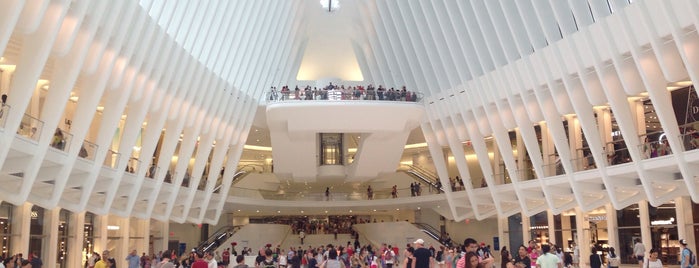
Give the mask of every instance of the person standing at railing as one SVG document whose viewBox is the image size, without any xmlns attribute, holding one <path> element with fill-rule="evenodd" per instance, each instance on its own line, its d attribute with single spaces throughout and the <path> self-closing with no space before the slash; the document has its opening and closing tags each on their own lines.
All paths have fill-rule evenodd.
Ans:
<svg viewBox="0 0 699 268">
<path fill-rule="evenodd" d="M 660 150 L 659 155 L 662 156 L 668 155 L 672 154 L 672 151 L 667 139 L 666 139 L 664 140 L 663 140 L 661 145 L 660 146 Z"/>
<path fill-rule="evenodd" d="M 369 185 L 367 189 L 367 196 L 369 200 L 373 200 L 373 190 L 370 185 Z"/>
<path fill-rule="evenodd" d="M 329 201 L 330 197 L 328 196 L 330 196 L 330 192 L 329 187 L 326 187 L 325 194 L 325 201 Z"/>
<path fill-rule="evenodd" d="M 647 159 L 651 157 L 651 145 L 648 139 L 648 137 L 644 137 L 644 142 L 642 146 L 643 159 Z"/>
<path fill-rule="evenodd" d="M 397 185 L 394 185 L 392 188 L 392 198 L 397 198 Z"/>
<path fill-rule="evenodd" d="M 8 97 L 7 94 L 2 94 L 1 98 L 0 113 L 0 119 L 2 119 L 4 114 L 4 107 L 6 106 L 6 102 Z"/>
</svg>

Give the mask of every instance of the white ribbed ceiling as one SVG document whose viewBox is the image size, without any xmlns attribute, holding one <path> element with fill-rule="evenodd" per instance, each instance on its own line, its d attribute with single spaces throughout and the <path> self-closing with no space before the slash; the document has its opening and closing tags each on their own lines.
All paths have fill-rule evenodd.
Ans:
<svg viewBox="0 0 699 268">
<path fill-rule="evenodd" d="M 328 32 L 340 33 L 345 36 L 349 55 L 354 54 L 366 84 L 380 84 L 390 87 L 406 85 L 409 89 L 421 91 L 427 96 L 440 91 L 457 87 L 474 78 L 531 54 L 596 21 L 629 4 L 628 0 L 517 1 L 513 0 L 490 1 L 416 0 L 388 0 L 384 1 L 364 0 L 340 1 L 341 9 L 330 14 L 324 12 L 318 0 L 289 1 L 285 0 L 251 1 L 210 0 L 202 1 L 141 0 L 140 4 L 161 27 L 183 47 L 209 69 L 245 92 L 257 93 L 272 86 L 303 84 L 295 80 L 304 55 L 311 51 L 306 48 L 318 48 L 312 42 L 328 42 L 327 47 L 336 47 L 328 37 Z M 334 53 L 337 58 L 325 58 L 326 64 L 344 60 L 346 53 Z M 330 21 L 345 17 L 344 28 Z M 213 60 L 224 57 L 223 63 Z"/>
</svg>

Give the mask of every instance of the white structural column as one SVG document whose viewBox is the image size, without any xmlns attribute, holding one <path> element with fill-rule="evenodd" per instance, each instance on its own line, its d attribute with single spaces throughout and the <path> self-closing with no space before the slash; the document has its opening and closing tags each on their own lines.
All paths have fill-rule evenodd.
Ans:
<svg viewBox="0 0 699 268">
<path fill-rule="evenodd" d="M 601 138 L 603 143 L 605 152 L 609 155 L 609 154 L 613 154 L 614 148 L 613 144 L 609 144 L 611 141 L 611 113 L 609 107 L 595 107 L 594 110 L 597 117 L 597 124 L 599 132 L 602 136 Z M 609 162 L 606 164 L 611 165 Z"/>
<path fill-rule="evenodd" d="M 24 204 L 16 207 L 11 211 L 13 212 L 11 226 L 11 231 L 14 239 L 11 244 L 10 252 L 28 252 L 29 248 L 30 230 L 32 214 L 31 210 L 33 205 L 29 203 Z"/>
<path fill-rule="evenodd" d="M 607 244 L 611 247 L 615 248 L 617 254 L 620 254 L 621 252 L 620 244 L 618 238 L 618 230 L 617 211 L 612 204 L 605 205 L 606 214 L 607 228 L 608 240 Z"/>
<path fill-rule="evenodd" d="M 548 239 L 549 243 L 551 243 L 555 244 L 557 240 L 556 241 L 557 236 L 555 230 L 555 221 L 554 217 L 555 215 L 551 212 L 550 208 L 549 210 L 545 212 L 547 213 Z M 558 247 L 562 247 L 562 245 L 557 245 Z"/>
<path fill-rule="evenodd" d="M 501 251 L 503 246 L 508 246 L 510 245 L 509 234 L 509 222 L 508 217 L 497 216 L 498 226 L 498 234 L 500 245 L 500 249 Z M 510 248 L 509 251 L 513 254 L 517 252 L 512 250 L 515 248 Z M 515 245 L 512 246 L 515 247 Z M 516 255 L 511 255 L 514 256 Z"/>
<path fill-rule="evenodd" d="M 44 210 L 43 230 L 43 234 L 49 238 L 47 239 L 42 239 L 44 243 L 42 243 L 42 255 L 41 257 L 45 267 L 51 268 L 55 268 L 57 263 L 56 264 L 58 249 L 60 246 L 58 242 L 58 234 L 59 236 L 58 228 L 60 220 L 59 220 L 61 208 L 56 207 L 56 208 Z M 27 252 L 26 256 L 30 256 L 31 252 Z"/>
<path fill-rule="evenodd" d="M 527 245 L 528 241 L 532 240 L 531 233 L 531 226 L 530 217 L 524 214 L 524 213 L 520 213 L 521 217 L 522 233 L 522 237 L 525 245 Z"/>
<path fill-rule="evenodd" d="M 652 243 L 650 228 L 650 221 L 648 213 L 649 213 L 649 204 L 647 200 L 643 200 L 638 203 L 639 209 L 640 222 L 641 234 L 642 243 L 646 246 L 646 250 L 649 250 Z M 648 252 L 646 252 L 646 256 L 648 256 Z"/>
<path fill-rule="evenodd" d="M 589 222 L 586 218 L 587 213 L 584 213 L 580 207 L 575 207 L 576 217 L 576 228 L 577 234 L 576 243 L 579 249 L 580 255 L 580 267 L 587 267 L 589 264 L 589 260 L 588 256 L 591 254 L 590 231 L 590 227 Z"/>
<path fill-rule="evenodd" d="M 111 256 L 118 260 L 122 260 L 134 249 L 130 245 L 131 223 L 129 218 L 115 217 L 109 220 L 115 225 L 120 227 L 116 232 L 120 238 L 117 243 L 113 252 L 109 252 Z"/>
<path fill-rule="evenodd" d="M 94 239 L 94 251 L 100 254 L 105 250 L 109 250 L 108 245 L 108 232 L 107 228 L 108 224 L 109 216 L 105 215 L 94 215 L 94 225 L 93 229 Z"/>
<path fill-rule="evenodd" d="M 85 229 L 85 218 L 86 212 L 79 213 L 71 213 L 69 221 L 70 221 L 68 233 L 69 239 L 68 237 L 67 260 L 67 267 L 82 267 L 85 255 L 83 255 L 87 252 L 83 252 L 83 248 Z"/>
<path fill-rule="evenodd" d="M 691 249 L 695 249 L 696 244 L 693 227 L 692 207 L 692 203 L 690 198 L 685 196 L 686 197 L 679 197 L 675 198 L 675 205 L 677 221 L 678 233 L 678 239 L 687 239 L 688 247 Z"/>
</svg>

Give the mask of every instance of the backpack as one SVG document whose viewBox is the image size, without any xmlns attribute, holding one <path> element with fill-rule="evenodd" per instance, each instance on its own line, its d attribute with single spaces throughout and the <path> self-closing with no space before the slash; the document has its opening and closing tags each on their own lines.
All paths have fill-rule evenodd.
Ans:
<svg viewBox="0 0 699 268">
<path fill-rule="evenodd" d="M 685 248 L 689 253 L 688 259 L 690 267 L 691 266 L 696 265 L 696 256 L 689 248 Z"/>
<path fill-rule="evenodd" d="M 268 268 L 276 268 L 275 263 L 272 261 L 268 262 L 266 259 L 264 262 L 263 260 L 261 267 Z"/>
</svg>

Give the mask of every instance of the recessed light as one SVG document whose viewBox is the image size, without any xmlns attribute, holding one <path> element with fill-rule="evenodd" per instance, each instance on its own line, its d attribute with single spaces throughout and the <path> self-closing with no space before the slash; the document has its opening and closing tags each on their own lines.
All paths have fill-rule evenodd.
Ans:
<svg viewBox="0 0 699 268">
<path fill-rule="evenodd" d="M 257 210 L 255 211 L 258 213 L 261 211 Z"/>
</svg>

